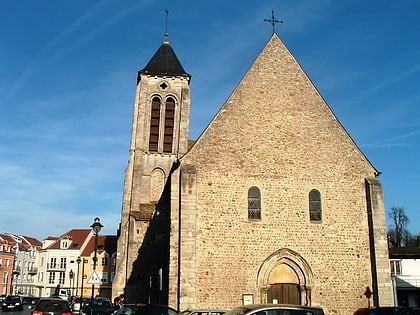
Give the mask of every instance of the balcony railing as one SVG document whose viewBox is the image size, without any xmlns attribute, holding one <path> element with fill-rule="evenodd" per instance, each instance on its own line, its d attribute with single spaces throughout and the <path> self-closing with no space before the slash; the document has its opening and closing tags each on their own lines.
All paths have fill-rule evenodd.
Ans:
<svg viewBox="0 0 420 315">
<path fill-rule="evenodd" d="M 33 275 L 38 273 L 38 268 L 36 267 L 30 267 L 32 268 L 28 268 L 27 272 L 29 272 L 27 273 Z"/>
<path fill-rule="evenodd" d="M 55 264 L 47 263 L 47 270 L 61 271 L 65 271 L 66 269 L 66 265 Z"/>
</svg>

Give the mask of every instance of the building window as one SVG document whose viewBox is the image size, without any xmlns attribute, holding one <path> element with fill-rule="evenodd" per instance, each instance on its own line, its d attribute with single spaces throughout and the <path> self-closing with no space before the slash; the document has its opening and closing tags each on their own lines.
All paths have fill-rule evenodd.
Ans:
<svg viewBox="0 0 420 315">
<path fill-rule="evenodd" d="M 104 283 L 108 283 L 108 273 L 106 272 L 100 272 L 99 275 L 100 279 L 101 277 L 101 282 Z"/>
<path fill-rule="evenodd" d="M 248 189 L 248 219 L 261 219 L 261 199 L 260 188 L 254 186 Z"/>
<path fill-rule="evenodd" d="M 401 260 L 390 260 L 390 263 L 391 275 L 401 275 L 402 271 L 401 270 Z"/>
<path fill-rule="evenodd" d="M 107 257 L 103 257 L 101 260 L 101 266 L 105 267 L 108 266 L 108 258 Z"/>
<path fill-rule="evenodd" d="M 60 272 L 59 275 L 59 283 L 60 285 L 64 285 L 65 281 L 65 272 Z"/>
<path fill-rule="evenodd" d="M 64 257 L 63 256 L 60 260 L 60 269 L 66 269 L 66 258 Z"/>
<path fill-rule="evenodd" d="M 321 200 L 321 196 L 319 191 L 315 189 L 314 189 L 309 192 L 309 207 L 310 221 L 313 221 L 318 222 L 322 220 L 322 213 Z"/>
<path fill-rule="evenodd" d="M 57 266 L 57 259 L 54 257 L 53 256 L 50 260 L 50 268 L 56 268 Z"/>
<path fill-rule="evenodd" d="M 55 272 L 49 272 L 49 276 L 48 283 L 50 284 L 54 284 L 55 280 Z"/>
<path fill-rule="evenodd" d="M 165 109 L 165 118 L 164 135 L 163 152 L 167 153 L 171 153 L 172 151 L 173 135 L 174 131 L 175 111 L 175 102 L 173 98 L 169 98 L 166 100 Z"/>
<path fill-rule="evenodd" d="M 159 135 L 160 117 L 161 103 L 160 98 L 156 97 L 154 97 L 152 101 L 151 112 L 150 126 L 149 141 L 149 151 L 153 151 L 156 152 L 158 151 Z"/>
</svg>

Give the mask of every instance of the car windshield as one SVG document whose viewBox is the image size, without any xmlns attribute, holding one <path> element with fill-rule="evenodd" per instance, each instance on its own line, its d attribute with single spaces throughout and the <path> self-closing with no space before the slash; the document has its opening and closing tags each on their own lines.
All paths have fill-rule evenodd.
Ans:
<svg viewBox="0 0 420 315">
<path fill-rule="evenodd" d="M 7 296 L 5 300 L 9 302 L 20 302 L 20 297 L 16 296 Z"/>
<path fill-rule="evenodd" d="M 102 309 L 103 308 L 112 308 L 112 305 L 110 301 L 106 299 L 100 299 L 96 298 L 94 299 L 93 300 L 93 307 L 96 308 Z M 86 299 L 84 302 L 84 308 L 90 308 L 92 304 L 92 299 Z"/>
<path fill-rule="evenodd" d="M 40 300 L 36 308 L 37 310 L 51 312 L 67 312 L 69 311 L 69 307 L 66 301 L 54 300 Z"/>
</svg>

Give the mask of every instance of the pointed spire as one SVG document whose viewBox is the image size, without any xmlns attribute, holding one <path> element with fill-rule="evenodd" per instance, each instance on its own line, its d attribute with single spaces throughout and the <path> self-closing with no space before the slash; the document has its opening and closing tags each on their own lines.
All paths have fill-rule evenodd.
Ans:
<svg viewBox="0 0 420 315">
<path fill-rule="evenodd" d="M 165 25 L 164 42 L 165 44 L 169 44 L 168 26 L 168 14 L 169 12 L 166 8 L 165 10 L 166 16 Z"/>
</svg>

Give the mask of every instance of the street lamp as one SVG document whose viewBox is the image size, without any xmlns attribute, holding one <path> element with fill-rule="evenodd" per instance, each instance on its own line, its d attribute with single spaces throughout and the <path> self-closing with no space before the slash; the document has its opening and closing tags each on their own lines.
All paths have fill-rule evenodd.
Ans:
<svg viewBox="0 0 420 315">
<path fill-rule="evenodd" d="M 81 298 L 83 298 L 84 288 L 84 278 L 85 280 L 84 267 L 87 262 L 88 264 L 88 260 L 84 258 L 83 260 L 82 267 L 82 272 L 81 287 Z"/>
<path fill-rule="evenodd" d="M 71 269 L 69 273 L 70 284 L 71 290 L 71 294 L 73 297 L 74 293 L 74 273 L 72 269 Z"/>
<path fill-rule="evenodd" d="M 97 271 L 96 270 L 97 258 L 97 251 L 98 239 L 98 235 L 100 231 L 103 226 L 100 222 L 100 218 L 98 217 L 97 216 L 94 220 L 93 224 L 90 226 L 92 229 L 93 233 L 95 237 L 94 255 L 93 260 L 93 272 Z M 91 294 L 92 302 L 93 304 L 94 292 L 94 284 L 92 284 L 92 292 Z"/>
<path fill-rule="evenodd" d="M 77 259 L 76 258 L 77 265 L 77 269 L 76 284 L 76 296 L 78 295 L 79 279 L 79 275 L 80 277 L 79 272 L 80 268 L 81 258 L 79 255 Z"/>
</svg>

